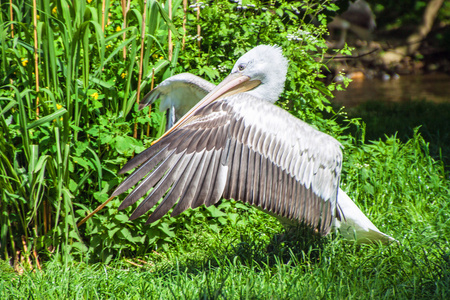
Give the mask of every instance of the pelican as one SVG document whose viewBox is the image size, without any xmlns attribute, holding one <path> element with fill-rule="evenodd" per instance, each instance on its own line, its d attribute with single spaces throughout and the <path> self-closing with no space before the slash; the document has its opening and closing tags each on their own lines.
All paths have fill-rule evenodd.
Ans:
<svg viewBox="0 0 450 300">
<path fill-rule="evenodd" d="M 372 11 L 369 4 L 363 0 L 357 0 L 353 2 L 350 2 L 348 7 L 346 11 L 339 15 L 333 18 L 333 19 L 328 25 L 329 30 L 337 29 L 341 30 L 340 38 L 338 42 L 333 46 L 336 48 L 342 48 L 345 43 L 347 35 L 347 31 L 350 30 L 354 32 L 358 37 L 367 41 L 372 40 L 372 33 L 376 27 L 375 16 Z"/>
<path fill-rule="evenodd" d="M 169 119 L 177 122 L 150 147 L 129 161 L 118 173 L 122 174 L 138 168 L 122 182 L 112 194 L 111 199 L 139 183 L 126 197 L 118 209 L 123 209 L 135 203 L 151 190 L 147 197 L 140 203 L 129 219 L 134 219 L 148 212 L 163 197 L 162 202 L 147 219 L 147 223 L 155 222 L 164 215 L 177 203 L 171 215 L 175 216 L 190 208 L 213 205 L 223 198 L 246 202 L 275 216 L 285 225 L 304 224 L 323 235 L 327 235 L 332 228 L 339 229 L 344 237 L 365 243 L 379 241 L 386 243 L 395 240 L 378 229 L 339 187 L 342 159 L 342 145 L 332 137 L 315 129 L 277 106 L 273 105 L 283 90 L 288 66 L 288 62 L 278 47 L 263 45 L 254 48 L 238 59 L 229 76 L 217 86 L 191 74 L 186 73 L 173 76 L 163 82 L 143 98 L 140 109 L 161 98 L 160 110 L 169 110 Z"/>
</svg>

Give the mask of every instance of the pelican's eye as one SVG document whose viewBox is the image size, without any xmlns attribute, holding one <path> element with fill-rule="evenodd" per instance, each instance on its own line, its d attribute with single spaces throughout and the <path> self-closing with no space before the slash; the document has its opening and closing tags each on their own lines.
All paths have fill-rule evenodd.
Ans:
<svg viewBox="0 0 450 300">
<path fill-rule="evenodd" d="M 240 71 L 242 71 L 246 68 L 246 64 L 241 64 L 238 66 L 238 70 Z"/>
</svg>

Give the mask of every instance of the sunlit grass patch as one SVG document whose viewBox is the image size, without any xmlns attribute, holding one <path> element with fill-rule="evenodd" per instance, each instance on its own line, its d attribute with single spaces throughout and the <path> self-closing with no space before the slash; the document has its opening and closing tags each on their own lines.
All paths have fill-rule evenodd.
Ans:
<svg viewBox="0 0 450 300">
<path fill-rule="evenodd" d="M 36 299 L 45 299 L 64 296 L 74 299 L 91 298 L 108 298 L 133 299 L 139 297 L 155 299 L 181 298 L 232 299 L 297 299 L 310 298 L 343 299 L 364 297 L 370 299 L 394 299 L 429 298 L 444 299 L 448 297 L 450 292 L 450 268 L 449 253 L 435 244 L 420 243 L 421 237 L 415 237 L 399 245 L 384 246 L 380 245 L 364 245 L 360 246 L 338 239 L 329 241 L 320 251 L 320 256 L 311 255 L 311 251 L 289 252 L 290 260 L 284 261 L 278 256 L 273 257 L 273 262 L 257 259 L 252 261 L 244 260 L 238 255 L 218 255 L 212 249 L 207 250 L 208 258 L 201 258 L 194 264 L 195 257 L 188 253 L 156 258 L 160 254 L 154 254 L 134 261 L 144 266 L 138 267 L 126 260 L 117 261 L 109 265 L 88 265 L 81 263 L 71 263 L 65 266 L 55 261 L 47 263 L 44 272 L 27 272 L 21 276 L 16 275 L 12 280 L 4 281 L 0 288 L 0 296 L 9 298 L 32 296 Z M 185 256 L 191 256 L 187 264 Z"/>
</svg>

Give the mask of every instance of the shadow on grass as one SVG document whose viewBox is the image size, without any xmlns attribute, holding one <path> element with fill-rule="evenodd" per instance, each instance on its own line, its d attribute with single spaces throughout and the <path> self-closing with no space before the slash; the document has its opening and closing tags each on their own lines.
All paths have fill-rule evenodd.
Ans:
<svg viewBox="0 0 450 300">
<path fill-rule="evenodd" d="M 303 225 L 299 225 L 298 227 L 285 230 L 284 233 L 274 235 L 269 243 L 256 243 L 254 238 L 250 236 L 241 236 L 241 242 L 228 251 L 227 257 L 238 257 L 242 263 L 247 264 L 255 262 L 259 264 L 264 263 L 270 267 L 280 262 L 287 263 L 292 260 L 302 263 L 306 261 L 310 263 L 316 261 L 320 256 L 329 239 L 323 237 L 314 232 L 309 228 Z"/>
<path fill-rule="evenodd" d="M 226 298 L 225 286 L 226 282 L 233 281 L 239 271 L 244 272 L 255 280 L 258 276 L 271 277 L 285 269 L 293 270 L 299 268 L 305 271 L 313 265 L 320 262 L 325 247 L 331 240 L 318 235 L 306 227 L 300 227 L 295 230 L 284 231 L 280 234 L 275 234 L 270 241 L 252 233 L 242 233 L 239 240 L 234 243 L 223 245 L 207 250 L 208 254 L 202 258 L 192 257 L 178 264 L 175 271 L 173 265 L 169 264 L 162 268 L 155 270 L 160 276 L 173 277 L 183 273 L 193 277 L 200 276 L 205 279 L 199 290 L 199 299 L 222 299 Z"/>
<path fill-rule="evenodd" d="M 215 253 L 211 252 L 209 256 L 199 260 L 195 259 L 188 259 L 183 266 L 188 272 L 205 272 L 205 269 L 217 267 L 227 261 L 230 262 L 236 261 L 243 265 L 250 267 L 258 266 L 262 268 L 268 267 L 270 268 L 280 263 L 285 264 L 292 262 L 296 264 L 301 264 L 305 263 L 310 264 L 321 258 L 324 247 L 331 239 L 321 237 L 308 228 L 300 226 L 294 230 L 284 231 L 284 233 L 274 235 L 269 242 L 265 239 L 259 238 L 253 234 L 241 234 L 238 241 L 219 248 L 219 252 Z"/>
<path fill-rule="evenodd" d="M 252 236 L 241 236 L 240 242 L 233 246 L 220 247 L 202 259 L 193 258 L 178 264 L 157 269 L 154 274 L 167 278 L 182 276 L 189 278 L 203 277 L 203 281 L 199 286 L 201 299 L 223 299 L 230 288 L 230 283 L 240 277 L 235 274 L 241 272 L 251 277 L 248 282 L 236 283 L 244 285 L 255 282 L 256 278 L 272 278 L 268 280 L 274 285 L 281 280 L 286 286 L 290 281 L 284 282 L 286 274 L 300 280 L 308 281 L 312 277 L 335 290 L 339 280 L 352 282 L 350 290 L 356 293 L 365 291 L 359 284 L 367 283 L 374 295 L 393 295 L 393 290 L 403 295 L 400 299 L 415 297 L 426 299 L 439 298 L 446 299 L 450 290 L 450 253 L 445 245 L 428 239 L 422 244 L 416 236 L 401 245 L 379 246 L 358 245 L 338 238 L 320 238 L 314 235 L 308 236 L 308 232 L 299 232 L 293 236 L 289 233 L 274 236 L 270 242 L 262 241 Z M 326 274 L 333 274 L 329 278 Z"/>
<path fill-rule="evenodd" d="M 365 134 L 365 141 L 372 140 L 385 139 L 385 136 L 391 136 L 396 134 L 397 138 L 404 142 L 413 137 L 414 128 L 421 126 L 419 131 L 424 138 L 429 144 L 429 154 L 435 159 L 439 159 L 443 161 L 447 170 L 450 169 L 450 103 L 440 103 L 440 104 L 424 101 L 411 101 L 399 103 L 391 103 L 370 101 L 362 104 L 356 107 L 346 109 L 349 118 L 359 118 L 366 123 Z M 361 128 L 357 128 L 353 125 L 348 131 L 355 136 L 361 136 Z M 345 122 L 342 119 L 337 121 L 345 126 Z"/>
</svg>

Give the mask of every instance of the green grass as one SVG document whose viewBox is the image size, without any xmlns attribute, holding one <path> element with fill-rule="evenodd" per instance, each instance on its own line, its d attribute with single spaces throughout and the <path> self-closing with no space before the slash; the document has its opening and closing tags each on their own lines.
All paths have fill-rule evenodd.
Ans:
<svg viewBox="0 0 450 300">
<path fill-rule="evenodd" d="M 370 101 L 362 104 L 355 107 L 346 109 L 349 118 L 359 118 L 366 124 L 365 133 L 366 140 L 372 140 L 385 139 L 385 136 L 390 136 L 395 134 L 401 141 L 405 142 L 412 138 L 416 127 L 420 127 L 419 132 L 429 144 L 430 152 L 433 158 L 442 160 L 450 171 L 450 149 L 448 146 L 450 143 L 450 103 L 434 103 L 416 99 L 416 100 L 398 103 L 390 103 L 379 101 Z M 350 127 L 349 132 L 356 137 L 359 134 L 356 127 Z"/>
<path fill-rule="evenodd" d="M 44 272 L 29 273 L 11 278 L 0 286 L 0 294 L 2 298 L 26 298 L 43 299 L 60 298 L 83 299 L 99 298 L 136 299 L 140 297 L 151 299 L 280 299 L 313 299 L 317 298 L 334 299 L 414 299 L 446 299 L 450 294 L 450 263 L 448 254 L 428 239 L 422 239 L 424 243 L 416 243 L 418 239 L 407 239 L 402 246 L 358 246 L 339 240 L 328 241 L 325 245 L 309 252 L 289 252 L 290 261 L 284 262 L 276 256 L 274 260 L 262 258 L 250 261 L 232 251 L 226 255 L 214 254 L 214 250 L 223 250 L 224 245 L 216 241 L 215 249 L 208 249 L 208 257 L 198 259 L 190 257 L 189 262 L 182 261 L 174 254 L 160 258 L 156 254 L 145 259 L 156 266 L 137 268 L 123 261 L 109 265 L 88 265 L 81 263 L 75 263 L 64 266 L 55 262 L 47 264 Z M 422 247 L 428 244 L 426 251 Z"/>
<path fill-rule="evenodd" d="M 450 210 L 449 206 L 450 182 L 441 162 L 433 160 L 428 153 L 427 145 L 420 135 L 416 134 L 406 144 L 392 138 L 363 145 L 346 145 L 347 157 L 343 182 L 343 187 L 381 230 L 395 237 L 401 244 L 381 245 L 357 245 L 335 236 L 319 240 L 301 237 L 287 239 L 282 236 L 283 230 L 276 220 L 256 210 L 241 209 L 236 222 L 224 227 L 207 225 L 211 220 L 177 231 L 177 241 L 173 247 L 136 258 L 120 258 L 109 264 L 87 264 L 82 262 L 60 263 L 57 258 L 45 263 L 44 271 L 26 272 L 22 275 L 5 272 L 0 287 L 0 298 L 27 298 L 32 296 L 36 299 L 63 298 L 100 298 L 135 299 L 144 297 L 152 299 L 310 299 L 447 299 L 450 295 Z M 141 265 L 137 267 L 129 262 Z"/>
</svg>

